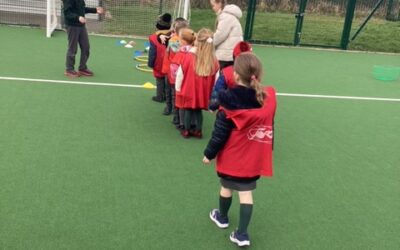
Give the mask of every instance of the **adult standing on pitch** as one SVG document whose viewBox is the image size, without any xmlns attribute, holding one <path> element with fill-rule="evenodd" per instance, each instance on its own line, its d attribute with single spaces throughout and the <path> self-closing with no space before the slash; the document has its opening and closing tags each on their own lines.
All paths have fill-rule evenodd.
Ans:
<svg viewBox="0 0 400 250">
<path fill-rule="evenodd" d="M 233 50 L 237 43 L 243 40 L 243 33 L 241 25 L 239 20 L 242 16 L 242 12 L 238 6 L 231 4 L 227 4 L 227 0 L 210 0 L 210 3 L 214 12 L 215 12 L 217 16 L 216 25 L 216 30 L 214 34 L 213 40 L 216 52 L 215 53 L 220 65 L 220 69 L 233 64 Z"/>
<path fill-rule="evenodd" d="M 93 76 L 93 72 L 88 69 L 87 65 L 87 61 L 89 57 L 90 51 L 90 47 L 88 35 L 87 30 L 85 25 L 86 21 L 85 14 L 88 13 L 92 13 L 103 14 L 103 7 L 91 8 L 86 7 L 84 0 L 63 0 L 63 10 L 68 38 L 68 48 L 66 56 L 66 70 L 64 74 L 69 77 L 89 76 Z M 77 73 L 75 70 L 75 58 L 77 51 L 78 43 L 81 50 L 80 64 Z"/>
</svg>

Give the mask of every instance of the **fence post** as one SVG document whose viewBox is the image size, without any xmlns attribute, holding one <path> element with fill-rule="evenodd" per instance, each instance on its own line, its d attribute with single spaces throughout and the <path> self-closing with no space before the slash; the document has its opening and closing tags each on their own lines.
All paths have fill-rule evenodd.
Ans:
<svg viewBox="0 0 400 250">
<path fill-rule="evenodd" d="M 394 4 L 393 5 L 394 1 L 395 0 L 388 0 L 387 10 L 386 15 L 386 20 L 391 21 L 396 21 L 395 15 L 392 13 Z"/>
<path fill-rule="evenodd" d="M 293 42 L 295 46 L 299 45 L 300 43 L 302 31 L 303 22 L 305 13 L 306 6 L 307 4 L 307 0 L 300 0 L 299 11 L 295 16 L 297 20 L 295 32 L 294 38 L 294 42 Z"/>
<path fill-rule="evenodd" d="M 163 0 L 160 0 L 159 7 L 159 14 L 160 16 L 163 12 Z"/>
<path fill-rule="evenodd" d="M 252 35 L 253 28 L 254 24 L 254 19 L 256 7 L 256 0 L 250 0 L 248 4 L 246 21 L 245 28 L 244 36 L 244 40 L 247 41 L 251 39 Z"/>
<path fill-rule="evenodd" d="M 346 50 L 349 42 L 349 40 L 354 13 L 356 4 L 356 0 L 349 0 L 348 3 L 347 7 L 345 20 L 342 34 L 341 41 L 341 48 L 344 50 Z"/>
</svg>

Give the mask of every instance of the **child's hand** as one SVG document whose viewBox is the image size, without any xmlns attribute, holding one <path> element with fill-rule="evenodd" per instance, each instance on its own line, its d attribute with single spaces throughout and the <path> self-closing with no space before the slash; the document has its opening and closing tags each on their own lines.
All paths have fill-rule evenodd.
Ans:
<svg viewBox="0 0 400 250">
<path fill-rule="evenodd" d="M 102 7 L 96 7 L 97 14 L 103 14 L 104 12 L 104 8 Z"/>
<path fill-rule="evenodd" d="M 209 164 L 211 162 L 205 155 L 203 158 L 203 163 L 205 164 Z"/>
<path fill-rule="evenodd" d="M 171 38 L 170 37 L 166 35 L 160 35 L 159 37 L 162 44 L 165 44 L 167 39 Z"/>
<path fill-rule="evenodd" d="M 79 16 L 79 22 L 83 24 L 87 22 L 86 21 L 85 17 L 81 16 Z"/>
</svg>

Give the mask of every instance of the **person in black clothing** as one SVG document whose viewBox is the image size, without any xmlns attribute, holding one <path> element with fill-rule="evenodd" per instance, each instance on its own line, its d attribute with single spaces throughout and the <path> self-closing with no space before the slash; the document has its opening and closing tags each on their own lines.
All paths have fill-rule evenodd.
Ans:
<svg viewBox="0 0 400 250">
<path fill-rule="evenodd" d="M 234 75 L 236 86 L 218 92 L 218 98 L 220 102 L 220 108 L 217 114 L 213 132 L 204 153 L 203 163 L 209 164 L 212 159 L 217 158 L 216 171 L 220 179 L 221 187 L 219 199 L 219 209 L 213 209 L 208 216 L 219 228 L 227 228 L 229 225 L 228 212 L 232 202 L 233 191 L 238 191 L 240 204 L 239 228 L 231 233 L 230 240 L 240 246 L 251 245 L 247 229 L 251 218 L 253 207 L 252 191 L 256 188 L 256 183 L 260 176 L 272 176 L 273 123 L 276 106 L 276 97 L 274 88 L 260 86 L 262 66 L 258 58 L 253 54 L 246 52 L 237 57 L 234 64 Z"/>
<path fill-rule="evenodd" d="M 169 34 L 172 20 L 172 16 L 168 12 L 158 16 L 155 26 L 157 30 L 149 36 L 150 48 L 149 47 L 148 61 L 147 66 L 153 69 L 153 75 L 156 81 L 156 95 L 152 97 L 152 100 L 156 102 L 165 102 L 166 91 L 165 88 L 167 83 L 166 74 L 162 70 L 163 62 L 167 44 L 163 44 L 160 38 L 160 34 Z"/>
<path fill-rule="evenodd" d="M 82 76 L 93 76 L 93 72 L 88 69 L 87 65 L 87 61 L 89 57 L 90 51 L 90 47 L 88 35 L 85 24 L 86 22 L 85 13 L 93 13 L 102 14 L 104 11 L 102 7 L 92 8 L 86 7 L 84 0 L 63 0 L 63 11 L 65 22 L 68 38 L 68 48 L 66 56 L 66 70 L 64 74 L 68 77 L 73 77 L 71 78 Z M 77 51 L 78 43 L 81 50 L 80 64 L 77 73 L 75 70 L 75 58 Z"/>
</svg>

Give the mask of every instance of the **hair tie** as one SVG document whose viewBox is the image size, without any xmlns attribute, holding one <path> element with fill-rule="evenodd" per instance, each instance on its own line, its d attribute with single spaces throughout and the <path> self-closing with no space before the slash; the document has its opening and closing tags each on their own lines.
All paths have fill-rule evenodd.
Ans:
<svg viewBox="0 0 400 250">
<path fill-rule="evenodd" d="M 208 37 L 206 41 L 208 43 L 212 43 L 213 41 L 212 37 Z"/>
<path fill-rule="evenodd" d="M 254 75 L 252 75 L 251 78 L 251 80 L 255 81 L 256 79 L 257 81 L 257 77 Z"/>
</svg>

